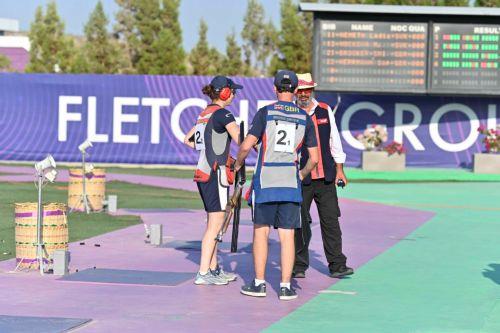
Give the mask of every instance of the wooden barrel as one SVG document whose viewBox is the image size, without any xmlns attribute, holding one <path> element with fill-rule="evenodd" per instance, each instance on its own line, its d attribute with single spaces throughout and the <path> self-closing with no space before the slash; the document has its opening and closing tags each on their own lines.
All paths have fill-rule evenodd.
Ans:
<svg viewBox="0 0 500 333">
<path fill-rule="evenodd" d="M 38 269 L 37 254 L 37 203 L 15 203 L 15 232 L 16 260 L 19 267 L 26 268 Z M 48 203 L 43 206 L 43 216 L 42 239 L 45 246 L 44 256 L 44 262 L 48 263 L 52 255 L 55 250 L 67 250 L 69 238 L 66 214 L 66 205 L 61 203 Z"/>
<path fill-rule="evenodd" d="M 101 211 L 103 208 L 103 201 L 105 198 L 105 169 L 94 169 L 85 175 L 86 191 L 91 211 Z M 82 180 L 82 169 L 70 169 L 69 172 L 68 197 L 68 205 L 69 209 L 80 211 L 85 209 L 81 200 L 83 191 Z"/>
</svg>

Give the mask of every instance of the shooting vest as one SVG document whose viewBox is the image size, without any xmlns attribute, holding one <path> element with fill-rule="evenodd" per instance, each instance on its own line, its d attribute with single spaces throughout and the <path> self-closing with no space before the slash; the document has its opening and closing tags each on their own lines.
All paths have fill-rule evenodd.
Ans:
<svg viewBox="0 0 500 333">
<path fill-rule="evenodd" d="M 327 182 L 331 182 L 335 179 L 336 173 L 335 162 L 332 156 L 330 146 L 330 141 L 331 129 L 329 113 L 330 112 L 328 105 L 320 102 L 315 108 L 311 118 L 314 124 L 316 131 L 316 136 L 318 144 L 319 158 L 318 164 L 311 172 L 308 176 L 304 178 L 302 182 L 305 186 L 311 184 L 311 179 L 323 179 Z M 302 168 L 306 165 L 309 155 L 307 148 L 303 147 L 301 151 L 300 167 Z"/>
<path fill-rule="evenodd" d="M 251 201 L 257 203 L 276 202 L 281 201 L 302 203 L 301 182 L 298 173 L 298 152 L 302 145 L 305 133 L 307 117 L 307 113 L 291 102 L 278 102 L 264 107 L 266 115 L 266 128 L 259 144 L 257 162 L 252 184 L 253 190 Z"/>
<path fill-rule="evenodd" d="M 221 171 L 221 179 L 225 182 L 228 177 L 226 170 L 226 164 L 228 164 L 229 159 L 230 137 L 228 132 L 217 133 L 214 128 L 212 115 L 222 107 L 211 103 L 198 117 L 195 128 L 195 147 L 199 152 L 199 157 L 197 167 L 194 178 L 194 182 L 209 182 L 211 173 L 219 168 Z"/>
</svg>

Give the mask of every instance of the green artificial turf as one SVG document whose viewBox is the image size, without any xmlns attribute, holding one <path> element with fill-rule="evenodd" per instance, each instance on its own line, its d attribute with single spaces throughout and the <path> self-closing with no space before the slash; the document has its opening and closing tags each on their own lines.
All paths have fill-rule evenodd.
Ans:
<svg viewBox="0 0 500 333">
<path fill-rule="evenodd" d="M 500 174 L 476 174 L 467 169 L 451 168 L 408 168 L 402 172 L 382 172 L 364 171 L 358 168 L 346 168 L 345 171 L 346 175 L 350 181 L 355 182 L 461 182 L 500 182 Z"/>
<path fill-rule="evenodd" d="M 339 196 L 391 205 L 428 210 L 437 213 L 433 218 L 406 237 L 409 241 L 402 241 L 358 269 L 351 278 L 342 280 L 331 286 L 331 290 L 350 292 L 342 294 L 320 294 L 304 305 L 268 328 L 267 332 L 371 332 L 398 333 L 402 332 L 429 333 L 472 332 L 495 333 L 500 332 L 500 259 L 499 255 L 500 233 L 500 183 L 445 183 L 425 184 L 352 184 L 340 192 Z M 348 223 L 348 217 L 343 216 L 344 223 Z M 344 243 L 344 249 L 349 249 L 349 244 Z M 392 219 L 389 213 L 385 218 Z"/>
<path fill-rule="evenodd" d="M 203 209 L 198 193 L 179 190 L 165 189 L 119 182 L 108 182 L 106 193 L 118 195 L 118 208 L 154 208 L 167 209 L 172 208 Z M 14 230 L 14 203 L 23 202 L 37 202 L 37 191 L 33 183 L 0 182 L 0 260 L 8 259 L 15 256 Z M 111 216 L 105 213 L 92 213 L 88 215 L 83 213 L 74 212 L 68 215 L 69 234 L 70 242 L 81 240 L 140 223 L 139 216 Z M 55 183 L 46 185 L 43 190 L 43 202 L 67 202 L 67 183 Z"/>
</svg>

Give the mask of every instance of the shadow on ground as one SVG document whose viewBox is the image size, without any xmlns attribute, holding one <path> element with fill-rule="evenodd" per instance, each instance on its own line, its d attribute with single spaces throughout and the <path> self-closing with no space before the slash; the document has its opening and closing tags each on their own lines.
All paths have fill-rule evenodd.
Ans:
<svg viewBox="0 0 500 333">
<path fill-rule="evenodd" d="M 490 267 L 485 269 L 484 269 L 482 273 L 484 277 L 491 279 L 493 282 L 499 285 L 500 285 L 500 264 L 497 264 L 493 263 L 488 265 Z"/>
<path fill-rule="evenodd" d="M 220 263 L 227 271 L 229 267 L 234 267 L 234 272 L 238 273 L 242 278 L 245 284 L 250 282 L 254 277 L 254 272 L 252 250 L 252 243 L 238 249 L 238 253 L 230 253 L 228 250 L 224 251 L 219 251 L 218 255 Z M 267 261 L 266 274 L 266 279 L 271 287 L 277 292 L 279 292 L 279 283 L 281 279 L 280 258 L 280 243 L 274 239 L 269 238 L 269 256 Z M 310 254 L 311 266 L 326 275 L 329 273 L 328 268 L 324 263 L 320 261 L 320 255 L 310 249 Z M 185 252 L 187 255 L 187 259 L 195 263 L 199 263 L 201 252 L 192 248 L 179 248 L 178 250 Z M 295 279 L 292 279 L 292 286 L 300 290 L 301 288 Z"/>
</svg>

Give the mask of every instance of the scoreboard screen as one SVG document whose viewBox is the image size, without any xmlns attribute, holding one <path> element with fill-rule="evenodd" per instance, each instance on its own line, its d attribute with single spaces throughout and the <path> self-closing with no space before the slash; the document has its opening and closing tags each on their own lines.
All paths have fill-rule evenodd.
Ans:
<svg viewBox="0 0 500 333">
<path fill-rule="evenodd" d="M 500 25 L 462 24 L 434 23 L 432 27 L 432 42 L 430 91 L 434 93 L 457 93 L 468 94 L 472 93 L 487 94 L 500 94 Z"/>
<path fill-rule="evenodd" d="M 428 49 L 428 23 L 329 20 L 320 20 L 316 33 L 317 48 L 315 66 L 315 74 L 321 90 L 328 90 L 362 92 L 393 92 L 426 93 Z"/>
</svg>

